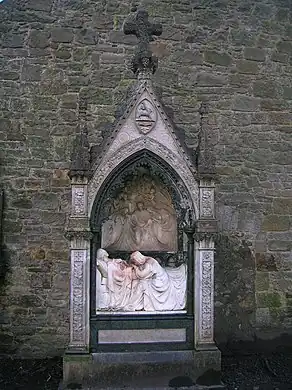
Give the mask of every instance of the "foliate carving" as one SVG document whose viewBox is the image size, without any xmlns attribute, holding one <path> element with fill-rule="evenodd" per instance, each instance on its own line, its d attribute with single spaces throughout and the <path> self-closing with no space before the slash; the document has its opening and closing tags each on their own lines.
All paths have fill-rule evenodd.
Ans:
<svg viewBox="0 0 292 390">
<path fill-rule="evenodd" d="M 79 343 L 83 344 L 85 339 L 85 331 L 84 294 L 84 265 L 86 258 L 86 250 L 71 250 L 72 258 L 72 265 L 71 284 L 72 288 L 71 293 L 72 314 L 71 335 L 71 341 L 74 343 Z"/>
<path fill-rule="evenodd" d="M 201 271 L 202 275 L 201 298 L 201 306 L 200 331 L 201 341 L 212 341 L 213 337 L 213 323 L 212 300 L 212 259 L 213 253 L 210 251 L 205 251 L 200 255 L 202 256 Z"/>
<path fill-rule="evenodd" d="M 92 239 L 93 235 L 94 234 L 89 231 L 67 231 L 65 234 L 65 238 L 72 241 L 73 240 L 78 240 L 82 239 L 86 241 L 90 241 Z"/>
<path fill-rule="evenodd" d="M 195 232 L 193 236 L 195 241 L 199 242 L 205 240 L 205 241 L 209 240 L 213 240 L 217 237 L 217 233 L 205 232 Z"/>
<path fill-rule="evenodd" d="M 84 215 L 86 212 L 85 193 L 85 188 L 83 187 L 73 187 L 72 190 L 72 213 L 75 215 Z"/>
<path fill-rule="evenodd" d="M 156 111 L 151 102 L 147 99 L 143 99 L 137 106 L 136 108 L 135 115 L 135 119 L 137 126 L 139 130 L 142 134 L 146 134 L 148 133 L 152 130 L 156 123 L 157 119 L 157 115 Z"/>
<path fill-rule="evenodd" d="M 168 163 L 181 178 L 191 195 L 194 202 L 195 214 L 198 215 L 197 211 L 198 191 L 198 185 L 193 174 L 183 156 L 179 156 L 175 154 L 170 150 L 156 141 L 150 138 L 144 138 L 144 137 L 133 141 L 113 153 L 101 163 L 89 184 L 88 192 L 88 196 L 90 207 L 92 206 L 94 199 L 106 177 L 123 161 L 135 153 L 144 149 L 148 150 L 159 156 Z"/>
<path fill-rule="evenodd" d="M 214 193 L 213 189 L 209 188 L 202 188 L 200 192 L 200 217 L 204 218 L 208 217 L 210 218 L 214 217 L 214 197 L 213 193 Z"/>
</svg>

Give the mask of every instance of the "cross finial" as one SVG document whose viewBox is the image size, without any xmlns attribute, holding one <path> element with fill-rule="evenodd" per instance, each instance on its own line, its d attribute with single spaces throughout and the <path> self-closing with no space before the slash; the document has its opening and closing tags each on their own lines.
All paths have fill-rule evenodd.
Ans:
<svg viewBox="0 0 292 390">
<path fill-rule="evenodd" d="M 157 58 L 152 55 L 149 44 L 155 38 L 151 37 L 154 35 L 159 36 L 162 32 L 162 25 L 158 24 L 150 23 L 148 19 L 148 12 L 144 10 L 140 9 L 132 16 L 125 21 L 123 28 L 124 34 L 131 34 L 135 35 L 138 39 L 138 45 L 135 52 L 133 59 L 132 57 L 131 65 L 132 71 L 136 74 L 140 71 L 150 70 L 153 74 L 157 68 L 158 62 Z"/>
</svg>

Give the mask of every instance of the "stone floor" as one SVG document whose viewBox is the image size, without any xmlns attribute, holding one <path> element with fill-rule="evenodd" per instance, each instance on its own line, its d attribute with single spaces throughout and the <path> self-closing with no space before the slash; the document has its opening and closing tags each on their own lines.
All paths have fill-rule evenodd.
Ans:
<svg viewBox="0 0 292 390">
<path fill-rule="evenodd" d="M 226 390 L 292 390 L 292 353 L 272 353 L 268 354 L 254 354 L 246 356 L 223 356 L 222 361 L 222 379 L 226 386 Z M 58 390 L 60 388 L 60 383 L 62 375 L 62 362 L 60 358 L 53 359 L 33 360 L 22 360 L 4 359 L 0 360 L 0 390 Z M 142 383 L 133 383 L 130 388 L 121 383 L 120 387 L 106 390 L 138 389 L 153 390 L 171 390 L 177 389 L 200 390 L 204 387 L 193 386 L 185 387 L 168 387 L 169 380 L 173 378 L 157 378 L 156 384 L 152 381 L 150 384 L 146 377 Z M 72 384 L 71 389 L 77 389 L 81 387 L 76 384 Z M 99 388 L 92 388 L 89 390 L 102 390 Z"/>
</svg>

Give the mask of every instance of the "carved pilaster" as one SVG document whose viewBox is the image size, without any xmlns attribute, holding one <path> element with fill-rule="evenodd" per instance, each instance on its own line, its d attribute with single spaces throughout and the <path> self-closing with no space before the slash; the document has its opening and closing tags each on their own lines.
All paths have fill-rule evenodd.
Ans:
<svg viewBox="0 0 292 390">
<path fill-rule="evenodd" d="M 200 182 L 200 219 L 214 219 L 215 217 L 214 197 L 215 185 L 213 180 L 205 180 L 201 179 Z"/>
<path fill-rule="evenodd" d="M 89 227 L 89 221 L 87 213 L 87 185 L 88 181 L 86 176 L 75 175 L 77 176 L 71 176 L 71 187 L 72 193 L 71 214 L 68 223 L 67 229 L 65 236 L 70 242 L 71 275 L 70 282 L 71 291 L 70 296 L 70 341 L 68 351 L 73 353 L 80 352 L 89 353 L 89 306 L 90 298 L 89 294 L 90 268 L 90 241 L 92 237 Z"/>
<path fill-rule="evenodd" d="M 199 286 L 196 290 L 197 295 L 196 303 L 197 307 L 196 308 L 198 316 L 196 338 L 196 344 L 197 348 L 207 345 L 214 344 L 213 336 L 214 320 L 214 311 L 213 307 L 214 295 L 214 241 L 212 235 L 205 235 L 194 235 L 196 242 L 198 260 L 196 263 L 197 286 Z"/>
<path fill-rule="evenodd" d="M 69 350 L 76 352 L 89 352 L 89 252 L 88 247 L 84 249 L 71 249 L 71 283 L 70 306 L 70 337 Z"/>
</svg>

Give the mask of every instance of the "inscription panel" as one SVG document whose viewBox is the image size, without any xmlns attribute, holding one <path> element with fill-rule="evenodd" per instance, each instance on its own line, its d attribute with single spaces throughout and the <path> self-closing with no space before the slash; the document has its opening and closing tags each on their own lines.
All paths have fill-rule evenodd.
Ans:
<svg viewBox="0 0 292 390">
<path fill-rule="evenodd" d="M 176 342 L 186 342 L 186 329 L 141 329 L 137 330 L 99 330 L 98 335 L 99 344 L 109 344 L 132 343 L 153 343 Z"/>
</svg>

